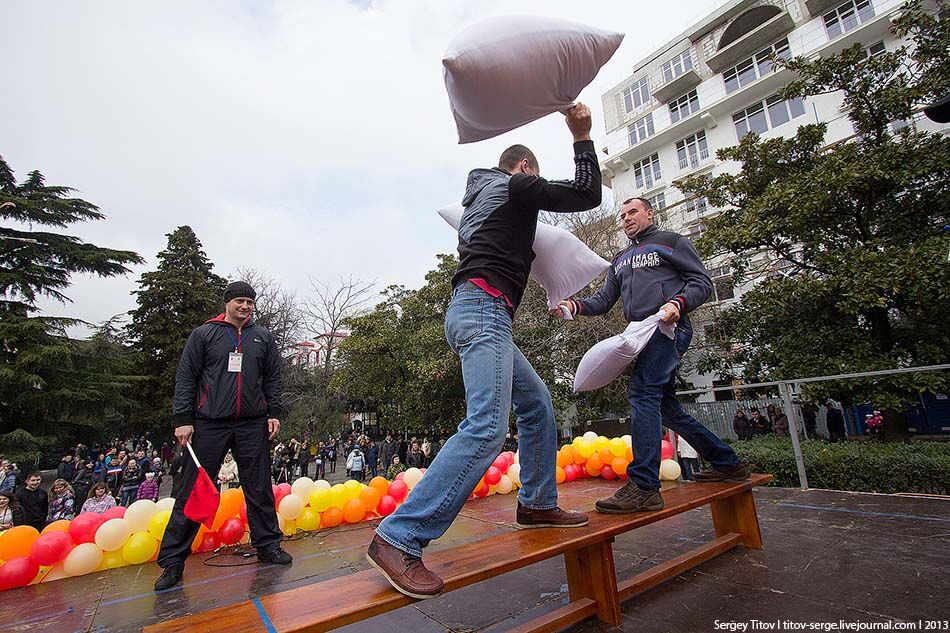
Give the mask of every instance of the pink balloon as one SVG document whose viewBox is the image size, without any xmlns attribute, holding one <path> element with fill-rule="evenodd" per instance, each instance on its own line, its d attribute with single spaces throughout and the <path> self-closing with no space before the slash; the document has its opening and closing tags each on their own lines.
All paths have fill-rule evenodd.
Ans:
<svg viewBox="0 0 950 633">
<path fill-rule="evenodd" d="M 397 474 L 394 481 L 403 481 L 405 474 L 405 472 L 404 471 Z"/>
<path fill-rule="evenodd" d="M 95 533 L 99 526 L 104 522 L 103 516 L 93 512 L 86 512 L 75 517 L 69 524 L 68 533 L 74 544 L 78 544 L 94 542 Z"/>
<path fill-rule="evenodd" d="M 106 511 L 101 515 L 104 522 L 114 518 L 124 518 L 126 508 L 122 506 L 116 506 Z"/>
<path fill-rule="evenodd" d="M 388 496 L 392 497 L 397 503 L 403 501 L 406 497 L 409 491 L 407 484 L 401 480 L 396 480 L 389 485 L 388 492 Z"/>
<path fill-rule="evenodd" d="M 564 467 L 565 475 L 565 480 L 568 482 L 576 481 L 579 475 L 576 465 L 572 464 L 569 464 Z"/>
<path fill-rule="evenodd" d="M 600 474 L 603 479 L 610 481 L 616 479 L 617 475 L 613 469 L 610 465 L 604 465 L 601 470 Z"/>
<path fill-rule="evenodd" d="M 39 564 L 29 557 L 17 557 L 5 562 L 0 568 L 0 591 L 26 586 L 36 577 L 39 572 Z"/>
<path fill-rule="evenodd" d="M 31 545 L 30 558 L 38 564 L 42 566 L 51 566 L 65 558 L 73 546 L 72 540 L 68 533 L 59 531 L 44 533 Z"/>
<path fill-rule="evenodd" d="M 290 484 L 286 483 L 282 483 L 278 485 L 278 489 L 282 491 L 284 495 L 290 494 L 292 492 L 292 488 Z"/>
<path fill-rule="evenodd" d="M 661 459 L 672 459 L 674 454 L 673 447 L 671 443 L 666 440 L 661 440 Z"/>
<path fill-rule="evenodd" d="M 501 472 L 502 474 L 507 472 L 507 470 L 510 465 L 506 456 L 503 452 L 493 461 L 492 466 Z"/>
<path fill-rule="evenodd" d="M 494 466 L 490 466 L 487 471 L 484 477 L 485 484 L 494 485 L 500 482 L 502 475 L 502 471 Z"/>
<path fill-rule="evenodd" d="M 382 496 L 377 506 L 377 511 L 380 516 L 387 516 L 393 513 L 397 506 L 395 499 L 391 496 L 389 494 Z"/>
</svg>

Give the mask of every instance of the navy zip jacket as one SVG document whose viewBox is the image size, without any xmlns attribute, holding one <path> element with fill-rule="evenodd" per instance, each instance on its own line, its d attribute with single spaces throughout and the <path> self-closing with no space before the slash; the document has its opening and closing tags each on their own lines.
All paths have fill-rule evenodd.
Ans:
<svg viewBox="0 0 950 633">
<path fill-rule="evenodd" d="M 192 425 L 196 419 L 215 420 L 230 419 L 281 418 L 281 401 L 280 356 L 272 335 L 268 330 L 249 319 L 240 331 L 221 314 L 195 329 L 189 337 L 177 367 L 173 412 L 175 426 Z M 229 355 L 236 350 L 243 354 L 241 372 L 228 372 Z"/>
<path fill-rule="evenodd" d="M 473 170 L 469 175 L 463 202 L 464 209 L 459 228 L 459 264 L 452 280 L 453 288 L 470 279 L 481 278 L 503 293 L 516 309 L 520 303 L 535 255 L 533 247 L 539 211 L 566 212 L 585 211 L 601 204 L 601 175 L 592 141 L 574 142 L 575 177 L 574 181 L 551 181 L 521 173 L 512 175 L 499 168 Z"/>
<path fill-rule="evenodd" d="M 630 246 L 613 259 L 603 288 L 588 299 L 575 302 L 575 314 L 594 316 L 604 314 L 622 297 L 624 317 L 629 321 L 640 321 L 654 314 L 667 302 L 678 303 L 681 314 L 685 315 L 705 302 L 713 290 L 713 284 L 694 246 L 685 236 L 673 232 L 660 230 L 652 224 L 631 240 Z"/>
</svg>

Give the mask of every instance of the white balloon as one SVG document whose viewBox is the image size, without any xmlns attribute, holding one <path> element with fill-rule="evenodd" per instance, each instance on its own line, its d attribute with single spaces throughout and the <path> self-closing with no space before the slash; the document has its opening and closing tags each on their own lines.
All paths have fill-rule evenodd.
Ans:
<svg viewBox="0 0 950 633">
<path fill-rule="evenodd" d="M 293 482 L 291 489 L 292 493 L 297 495 L 305 499 L 309 497 L 310 492 L 314 489 L 315 485 L 314 481 L 308 477 L 304 476 L 299 478 Z"/>
<path fill-rule="evenodd" d="M 512 491 L 513 487 L 513 483 L 508 475 L 502 475 L 501 479 L 495 487 L 498 494 L 506 495 Z"/>
<path fill-rule="evenodd" d="M 681 470 L 680 466 L 676 460 L 672 459 L 667 459 L 660 462 L 659 473 L 660 479 L 670 481 L 674 481 L 680 478 Z"/>
<path fill-rule="evenodd" d="M 152 516 L 158 512 L 157 504 L 149 499 L 143 499 L 133 502 L 127 509 L 125 513 L 124 518 L 128 523 L 133 533 L 146 531 Z"/>
<path fill-rule="evenodd" d="M 592 431 L 587 431 L 589 432 L 584 433 L 583 438 L 585 440 L 592 443 L 597 441 L 598 437 L 596 433 Z"/>
<path fill-rule="evenodd" d="M 294 520 L 300 515 L 304 508 L 305 502 L 303 498 L 295 494 L 291 493 L 283 498 L 280 503 L 278 509 L 278 514 L 286 520 Z"/>
<path fill-rule="evenodd" d="M 325 480 L 321 479 L 314 482 L 315 489 L 324 489 L 328 490 L 332 487 L 330 483 Z"/>
<path fill-rule="evenodd" d="M 83 575 L 95 571 L 101 563 L 103 555 L 101 549 L 94 543 L 83 543 L 76 546 L 67 556 L 63 563 L 63 569 L 68 576 L 74 576 Z"/>
<path fill-rule="evenodd" d="M 631 435 L 627 434 L 622 436 L 622 439 L 626 445 L 626 446 L 631 447 L 632 447 L 632 439 Z"/>
<path fill-rule="evenodd" d="M 521 488 L 520 471 L 520 465 L 516 463 L 511 466 L 508 470 L 506 475 L 514 485 Z"/>
<path fill-rule="evenodd" d="M 408 469 L 405 473 L 403 480 L 411 491 L 415 487 L 422 478 L 423 474 L 418 468 L 413 467 Z"/>
<path fill-rule="evenodd" d="M 159 500 L 156 504 L 157 510 L 173 510 L 176 499 L 172 497 L 168 497 Z"/>
<path fill-rule="evenodd" d="M 105 551 L 115 551 L 121 549 L 132 533 L 132 531 L 127 520 L 123 518 L 117 518 L 108 520 L 97 529 L 94 540 L 96 545 L 101 549 Z"/>
</svg>

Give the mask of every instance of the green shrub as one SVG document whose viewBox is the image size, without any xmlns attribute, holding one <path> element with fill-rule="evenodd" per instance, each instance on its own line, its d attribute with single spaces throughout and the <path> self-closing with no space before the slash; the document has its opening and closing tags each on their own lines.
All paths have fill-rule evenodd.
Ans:
<svg viewBox="0 0 950 633">
<path fill-rule="evenodd" d="M 950 444 L 933 442 L 904 444 L 887 444 L 872 442 L 847 442 L 834 444 L 817 441 L 802 441 L 802 450 L 809 487 L 862 492 L 899 493 L 950 494 Z M 786 438 L 765 437 L 747 441 L 730 442 L 738 454 L 749 462 L 755 472 L 772 473 L 775 478 L 773 485 L 783 487 L 799 487 L 799 480 L 791 440 Z"/>
</svg>

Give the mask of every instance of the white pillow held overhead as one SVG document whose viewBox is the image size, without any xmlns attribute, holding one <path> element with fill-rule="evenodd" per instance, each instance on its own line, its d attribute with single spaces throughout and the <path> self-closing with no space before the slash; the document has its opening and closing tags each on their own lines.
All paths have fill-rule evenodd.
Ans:
<svg viewBox="0 0 950 633">
<path fill-rule="evenodd" d="M 559 301 L 575 294 L 584 288 L 611 265 L 599 256 L 573 234 L 561 228 L 538 222 L 533 247 L 535 258 L 529 275 L 545 289 L 548 299 L 548 307 L 552 309 L 557 307 Z M 463 211 L 462 204 L 453 204 L 438 210 L 439 215 L 450 225 L 458 231 Z"/>
<path fill-rule="evenodd" d="M 599 342 L 590 348 L 582 358 L 575 373 L 574 392 L 590 391 L 606 386 L 623 373 L 630 363 L 634 361 L 658 328 L 667 336 L 673 339 L 676 326 L 659 322 L 665 312 L 661 311 L 641 321 L 631 322 L 623 332 Z"/>
<path fill-rule="evenodd" d="M 470 143 L 494 137 L 552 113 L 571 107 L 579 94 L 594 78 L 600 69 L 611 57 L 622 42 L 623 34 L 594 28 L 576 22 L 539 16 L 502 16 L 482 20 L 464 30 L 451 41 L 443 59 L 443 73 L 452 112 L 456 121 L 460 143 Z"/>
</svg>

